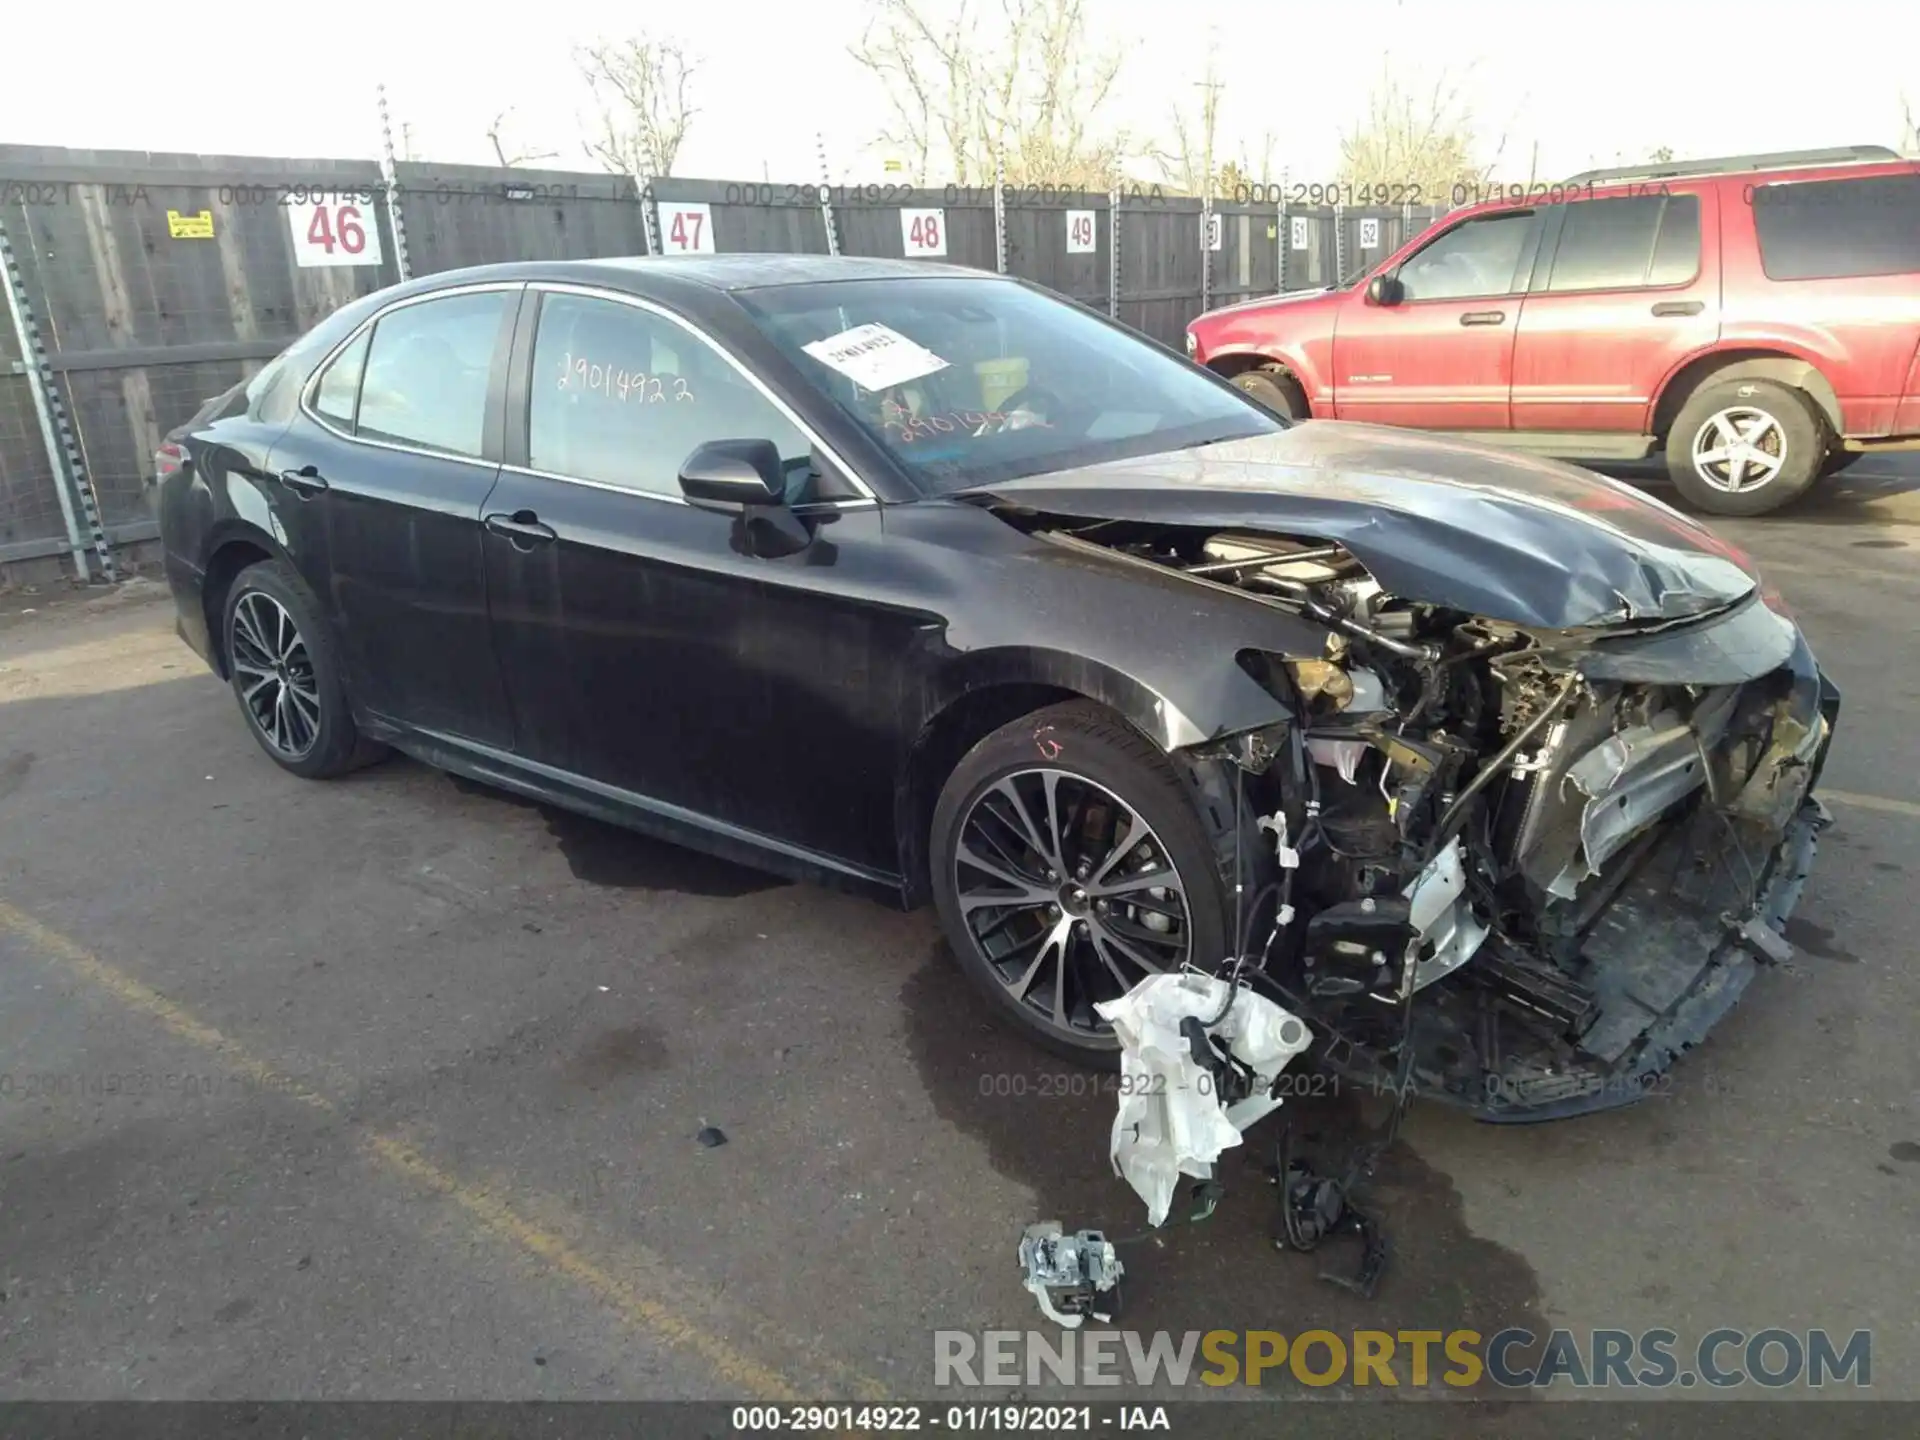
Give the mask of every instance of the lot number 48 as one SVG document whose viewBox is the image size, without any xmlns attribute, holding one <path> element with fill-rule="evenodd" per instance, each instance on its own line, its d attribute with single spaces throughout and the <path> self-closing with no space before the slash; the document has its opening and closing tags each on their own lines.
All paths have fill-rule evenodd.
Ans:
<svg viewBox="0 0 1920 1440">
<path fill-rule="evenodd" d="M 903 249 L 906 256 L 945 256 L 947 252 L 943 209 L 902 209 L 900 213 Z"/>
</svg>

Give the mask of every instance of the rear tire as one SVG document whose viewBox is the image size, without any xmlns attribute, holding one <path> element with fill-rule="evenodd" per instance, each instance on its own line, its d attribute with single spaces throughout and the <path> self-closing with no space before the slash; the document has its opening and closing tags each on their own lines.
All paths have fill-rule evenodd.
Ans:
<svg viewBox="0 0 1920 1440">
<path fill-rule="evenodd" d="M 970 979 L 1030 1038 L 1061 1056 L 1108 1069 L 1118 1064 L 1118 1041 L 1091 1006 L 1123 994 L 1152 970 L 1178 970 L 1185 961 L 1213 970 L 1228 952 L 1231 897 L 1215 844 L 1190 785 L 1165 755 L 1110 711 L 1085 701 L 1052 706 L 1011 722 L 976 744 L 950 774 L 935 808 L 929 847 L 932 890 L 945 937 Z M 977 855 L 996 867 L 990 872 L 970 862 Z M 1057 813 L 1049 815 L 1049 784 Z"/>
<path fill-rule="evenodd" d="M 1710 382 L 1694 392 L 1676 418 L 1665 442 L 1669 473 L 1684 499 L 1697 509 L 1725 516 L 1754 516 L 1774 510 L 1801 496 L 1821 474 L 1831 443 L 1823 417 L 1806 393 L 1778 382 L 1761 379 L 1736 379 Z"/>
<path fill-rule="evenodd" d="M 1310 410 L 1302 389 L 1296 380 L 1278 367 L 1264 366 L 1244 371 L 1232 377 L 1230 382 L 1267 410 L 1281 418 L 1296 421 L 1310 418 Z"/>
<path fill-rule="evenodd" d="M 254 563 L 236 576 L 225 600 L 223 634 L 232 689 L 256 742 L 280 767 L 304 778 L 332 778 L 384 757 L 385 747 L 364 739 L 358 732 L 344 688 L 337 648 L 306 586 L 292 569 L 276 559 Z"/>
</svg>

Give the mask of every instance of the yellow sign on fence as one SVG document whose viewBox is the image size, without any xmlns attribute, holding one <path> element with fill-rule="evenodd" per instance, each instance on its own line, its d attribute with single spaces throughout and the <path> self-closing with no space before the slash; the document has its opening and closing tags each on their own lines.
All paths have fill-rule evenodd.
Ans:
<svg viewBox="0 0 1920 1440">
<path fill-rule="evenodd" d="M 204 239 L 214 237 L 214 226 L 211 210 L 203 210 L 195 214 L 183 214 L 176 210 L 169 209 L 167 213 L 169 232 L 172 238 Z"/>
</svg>

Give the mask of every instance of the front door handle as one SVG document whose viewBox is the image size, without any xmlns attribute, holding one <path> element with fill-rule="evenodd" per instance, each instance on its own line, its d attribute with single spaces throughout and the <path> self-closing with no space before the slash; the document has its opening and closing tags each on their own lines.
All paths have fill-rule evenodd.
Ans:
<svg viewBox="0 0 1920 1440">
<path fill-rule="evenodd" d="M 309 497 L 328 490 L 328 483 L 320 474 L 314 465 L 309 464 L 296 469 L 283 470 L 279 474 L 280 481 L 298 494 Z"/>
<path fill-rule="evenodd" d="M 1704 303 L 1699 301 L 1670 301 L 1657 303 L 1652 306 L 1651 313 L 1656 317 L 1694 316 L 1700 314 L 1704 309 Z"/>
<path fill-rule="evenodd" d="M 484 517 L 484 526 L 489 532 L 505 537 L 519 550 L 528 551 L 536 545 L 551 542 L 557 538 L 557 531 L 540 522 L 535 512 L 524 509 L 510 513 L 493 513 Z"/>
<path fill-rule="evenodd" d="M 1467 312 L 1461 315 L 1459 323 L 1464 326 L 1485 325 L 1502 325 L 1506 317 L 1503 310 Z"/>
</svg>

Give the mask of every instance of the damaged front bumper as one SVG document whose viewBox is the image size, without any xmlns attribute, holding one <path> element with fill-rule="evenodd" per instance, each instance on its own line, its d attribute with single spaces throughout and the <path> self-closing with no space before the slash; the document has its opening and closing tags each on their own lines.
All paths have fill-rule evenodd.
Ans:
<svg viewBox="0 0 1920 1440">
<path fill-rule="evenodd" d="M 1783 932 L 1809 877 L 1819 834 L 1832 820 L 1814 793 L 1832 741 L 1840 698 L 1801 643 L 1787 666 L 1791 681 L 1774 720 L 1771 744 L 1745 785 L 1717 792 L 1709 784 L 1690 809 L 1629 843 L 1594 834 L 1581 836 L 1588 858 L 1612 861 L 1605 897 L 1560 938 L 1559 964 L 1494 932 L 1457 971 L 1418 986 L 1409 1018 L 1413 1091 L 1500 1124 L 1548 1121 L 1615 1108 L 1664 1092 L 1669 1068 L 1732 1008 L 1763 965 L 1784 962 L 1794 953 Z M 1333 1038 L 1320 1061 L 1354 1083 L 1391 1091 L 1398 1080 L 1394 1058 Z M 1569 783 L 1607 795 L 1607 809 L 1621 810 L 1621 797 L 1587 776 Z M 1642 797 L 1627 791 L 1628 811 Z M 1657 780 L 1667 766 L 1646 769 Z"/>
<path fill-rule="evenodd" d="M 1484 1120 L 1508 1123 L 1540 1122 L 1615 1108 L 1660 1093 L 1672 1062 L 1702 1039 L 1739 1000 L 1762 964 L 1779 962 L 1792 952 L 1781 934 L 1811 872 L 1819 832 L 1832 822 L 1822 802 L 1808 797 L 1790 821 L 1770 860 L 1757 905 L 1746 916 L 1709 916 L 1651 884 L 1622 896 L 1583 952 L 1592 958 L 1600 1013 L 1580 1041 L 1581 1060 L 1554 1070 L 1488 1070 L 1485 1094 L 1474 1108 Z M 1684 865 L 1690 831 L 1677 828 L 1648 859 L 1652 869 Z"/>
</svg>

